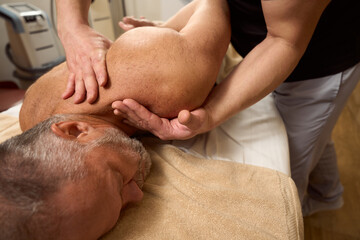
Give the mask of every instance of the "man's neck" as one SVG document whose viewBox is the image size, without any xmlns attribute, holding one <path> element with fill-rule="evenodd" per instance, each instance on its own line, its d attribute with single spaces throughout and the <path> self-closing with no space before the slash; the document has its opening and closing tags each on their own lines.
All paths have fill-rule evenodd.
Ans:
<svg viewBox="0 0 360 240">
<path fill-rule="evenodd" d="M 112 116 L 106 116 L 92 115 L 88 115 L 86 114 L 81 116 L 90 119 L 101 121 L 108 124 L 116 126 L 118 128 L 123 131 L 126 135 L 130 136 L 134 135 L 137 130 L 136 128 L 128 125 L 124 123 L 123 122 L 121 117 L 118 117 L 117 119 Z"/>
</svg>

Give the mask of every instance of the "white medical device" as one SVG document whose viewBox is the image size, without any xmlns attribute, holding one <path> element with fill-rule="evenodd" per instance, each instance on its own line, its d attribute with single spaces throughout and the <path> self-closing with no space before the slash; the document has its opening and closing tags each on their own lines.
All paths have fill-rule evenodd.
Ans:
<svg viewBox="0 0 360 240">
<path fill-rule="evenodd" d="M 57 45 L 56 41 L 56 37 L 51 24 L 45 12 L 30 3 L 22 2 L 16 3 L 0 4 L 0 16 L 6 19 L 6 25 L 8 36 L 10 43 L 6 50 L 9 55 L 9 48 L 11 48 L 11 56 L 7 55 L 22 75 L 34 75 L 34 73 L 45 72 L 65 59 Z"/>
</svg>

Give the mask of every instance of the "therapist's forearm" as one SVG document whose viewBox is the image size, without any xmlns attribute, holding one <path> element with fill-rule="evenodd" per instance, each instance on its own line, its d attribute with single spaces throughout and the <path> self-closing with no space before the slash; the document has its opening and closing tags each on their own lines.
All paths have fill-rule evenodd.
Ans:
<svg viewBox="0 0 360 240">
<path fill-rule="evenodd" d="M 271 92 L 287 78 L 293 70 L 302 56 L 304 49 L 300 49 L 287 43 L 279 38 L 268 37 L 251 51 L 226 79 L 214 89 L 204 105 L 211 117 L 210 121 L 211 127 L 217 126 L 236 113 L 248 107 L 261 99 Z"/>
<path fill-rule="evenodd" d="M 90 7 L 91 1 L 89 0 L 56 0 L 57 18 L 57 26 L 59 33 L 60 34 L 67 29 L 76 29 L 76 27 L 84 25 L 88 25 L 88 12 Z"/>
</svg>

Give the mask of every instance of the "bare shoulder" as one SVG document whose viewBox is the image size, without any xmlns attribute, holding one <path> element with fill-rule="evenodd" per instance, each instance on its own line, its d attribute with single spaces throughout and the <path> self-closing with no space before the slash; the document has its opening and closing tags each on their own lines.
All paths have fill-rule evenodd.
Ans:
<svg viewBox="0 0 360 240">
<path fill-rule="evenodd" d="M 211 65 L 206 65 L 206 68 L 201 67 L 203 65 L 203 58 L 194 49 L 184 36 L 172 29 L 149 27 L 141 27 L 129 31 L 120 37 L 112 46 L 109 50 L 107 56 L 107 65 L 110 83 L 113 96 L 114 100 L 120 100 L 124 98 L 133 98 L 153 111 L 161 116 L 168 117 L 175 117 L 180 109 L 192 109 L 201 105 L 205 99 L 212 87 L 217 76 L 212 74 Z"/>
<path fill-rule="evenodd" d="M 147 27 L 139 27 L 126 32 L 119 37 L 112 45 L 107 54 L 107 61 L 115 61 L 114 58 L 120 58 L 118 57 L 129 59 L 137 59 L 139 55 L 143 55 L 143 57 L 152 56 L 156 53 L 161 53 L 165 52 L 172 53 L 168 51 L 172 51 L 176 49 L 182 48 L 185 43 L 184 39 L 178 32 L 174 30 L 169 28 Z"/>
<path fill-rule="evenodd" d="M 38 79 L 27 89 L 20 113 L 19 118 L 21 128 L 23 131 L 28 129 L 40 122 L 51 116 L 57 106 L 59 101 L 61 101 L 61 93 L 63 90 L 68 76 L 67 73 L 67 68 L 65 63 L 62 63 L 45 74 Z"/>
</svg>

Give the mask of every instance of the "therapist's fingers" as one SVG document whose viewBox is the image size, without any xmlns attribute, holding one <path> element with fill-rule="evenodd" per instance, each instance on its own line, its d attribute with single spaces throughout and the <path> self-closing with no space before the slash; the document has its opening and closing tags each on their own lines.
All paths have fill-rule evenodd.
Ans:
<svg viewBox="0 0 360 240">
<path fill-rule="evenodd" d="M 124 31 L 128 31 L 134 28 L 134 25 L 126 23 L 122 21 L 121 20 L 118 24 L 120 28 L 124 30 Z"/>
<path fill-rule="evenodd" d="M 171 140 L 175 139 L 182 140 L 190 138 L 207 130 L 208 122 L 208 115 L 205 109 L 203 108 L 196 109 L 190 112 L 187 110 L 183 110 L 179 113 L 178 118 L 170 119 L 162 118 L 151 112 L 142 105 L 131 99 L 124 99 L 126 100 L 113 102 L 112 106 L 114 109 L 114 114 L 121 116 L 124 118 L 123 122 L 139 129 L 149 131 L 158 137 L 163 140 Z"/>
<path fill-rule="evenodd" d="M 95 74 L 98 85 L 99 86 L 105 86 L 107 82 L 108 77 L 107 79 L 108 73 L 107 75 L 106 60 L 106 54 L 108 49 L 111 45 L 112 43 L 113 42 L 106 38 L 100 38 L 102 39 L 97 41 L 99 41 L 98 46 L 93 52 L 91 55 L 91 65 L 93 70 Z"/>
<path fill-rule="evenodd" d="M 118 116 L 126 117 L 126 112 L 130 111 L 126 105 L 121 101 L 115 101 L 112 103 L 112 107 L 114 110 L 114 114 Z"/>
<path fill-rule="evenodd" d="M 204 125 L 208 120 L 208 114 L 204 108 L 199 108 L 189 112 L 191 111 L 186 110 L 182 110 L 178 115 L 179 123 L 180 123 L 186 126 L 191 129 L 198 129 Z"/>
<path fill-rule="evenodd" d="M 106 53 L 105 51 L 102 51 L 98 53 L 96 58 L 94 59 L 92 63 L 94 72 L 95 72 L 96 77 L 98 84 L 98 85 L 102 87 L 106 85 L 107 81 L 107 76 L 106 63 L 105 59 Z"/>
<path fill-rule="evenodd" d="M 148 131 L 159 137 L 159 138 L 164 140 L 173 139 L 178 139 L 173 133 L 173 126 L 169 120 L 165 118 L 161 118 L 148 110 L 143 106 L 135 101 L 131 99 L 126 99 L 123 101 L 118 101 L 113 103 L 111 107 L 115 108 L 114 113 L 123 117 L 123 122 L 131 126 L 138 128 L 138 129 Z"/>
<path fill-rule="evenodd" d="M 127 17 L 123 17 L 122 22 L 121 20 L 118 24 L 120 27 L 121 28 L 125 31 L 131 30 L 132 29 L 136 27 L 135 25 L 136 21 L 136 19 L 134 17 L 130 16 L 125 16 Z"/>
<path fill-rule="evenodd" d="M 73 28 L 69 28 L 60 35 L 60 37 L 64 47 L 66 55 L 68 69 L 70 73 L 69 80 L 65 90 L 62 96 L 65 99 L 72 96 L 75 103 L 80 103 L 86 100 L 91 104 L 97 100 L 99 93 L 99 86 L 105 86 L 108 79 L 107 74 L 105 57 L 107 51 L 113 42 L 87 25 L 83 25 L 79 26 L 73 32 Z"/>
<path fill-rule="evenodd" d="M 191 122 L 192 118 L 191 120 L 192 117 L 190 111 L 186 110 L 181 110 L 183 111 L 180 111 L 178 115 L 178 119 L 179 123 L 183 124 L 184 125 L 185 125 Z"/>
<path fill-rule="evenodd" d="M 65 91 L 64 92 L 62 95 L 62 98 L 65 99 L 69 98 L 70 97 L 74 94 L 75 90 L 75 75 L 74 73 L 70 73 L 69 76 Z"/>
<path fill-rule="evenodd" d="M 117 101 L 113 102 L 112 106 L 115 110 L 114 109 L 114 114 L 124 117 L 124 122 L 139 129 L 148 131 L 152 132 L 161 127 L 162 121 L 160 117 L 155 114 L 151 112 L 142 105 L 131 99 L 126 99 L 122 101 Z"/>
<path fill-rule="evenodd" d="M 184 110 L 180 111 L 178 115 L 178 120 L 180 124 L 186 126 L 188 129 L 188 131 L 192 131 L 194 135 L 198 134 L 204 131 L 205 128 L 208 124 L 209 119 L 208 114 L 204 108 L 199 108 L 192 111 Z"/>
<path fill-rule="evenodd" d="M 76 74 L 75 81 L 75 88 L 74 99 L 74 103 L 77 104 L 83 102 L 85 98 L 86 94 L 85 86 L 84 82 L 82 78 L 82 74 L 83 73 L 79 72 Z"/>
<path fill-rule="evenodd" d="M 73 50 L 74 49 L 70 46 L 71 47 L 66 48 L 66 63 L 69 71 L 69 75 L 67 83 L 66 88 L 62 96 L 63 99 L 66 99 L 70 97 L 74 94 L 75 90 L 75 85 L 76 73 L 75 75 L 76 69 L 76 59 L 75 55 L 71 54 L 70 54 Z"/>
<path fill-rule="evenodd" d="M 197 132 L 180 123 L 177 118 L 171 120 L 164 118 L 162 118 L 151 112 L 143 106 L 134 100 L 130 99 L 126 99 L 123 101 L 118 103 L 114 102 L 113 107 L 117 107 L 117 109 L 122 113 L 120 113 L 124 118 L 123 122 L 142 130 L 148 131 L 152 133 L 158 137 L 163 140 L 182 139 L 187 139 L 197 134 L 195 133 Z"/>
<path fill-rule="evenodd" d="M 130 30 L 137 27 L 150 26 L 155 26 L 155 23 L 151 22 L 153 21 L 148 20 L 144 17 L 140 17 L 140 19 L 137 19 L 131 16 L 132 17 L 125 17 L 118 23 L 121 28 L 126 31 Z"/>
<path fill-rule="evenodd" d="M 83 84 L 85 88 L 85 92 L 82 91 L 78 93 L 81 94 L 83 101 L 86 97 L 87 102 L 92 103 L 97 99 L 98 95 L 98 85 L 95 74 L 89 60 L 84 60 L 83 65 L 82 72 Z M 80 84 L 80 82 L 76 82 L 76 84 Z"/>
</svg>

